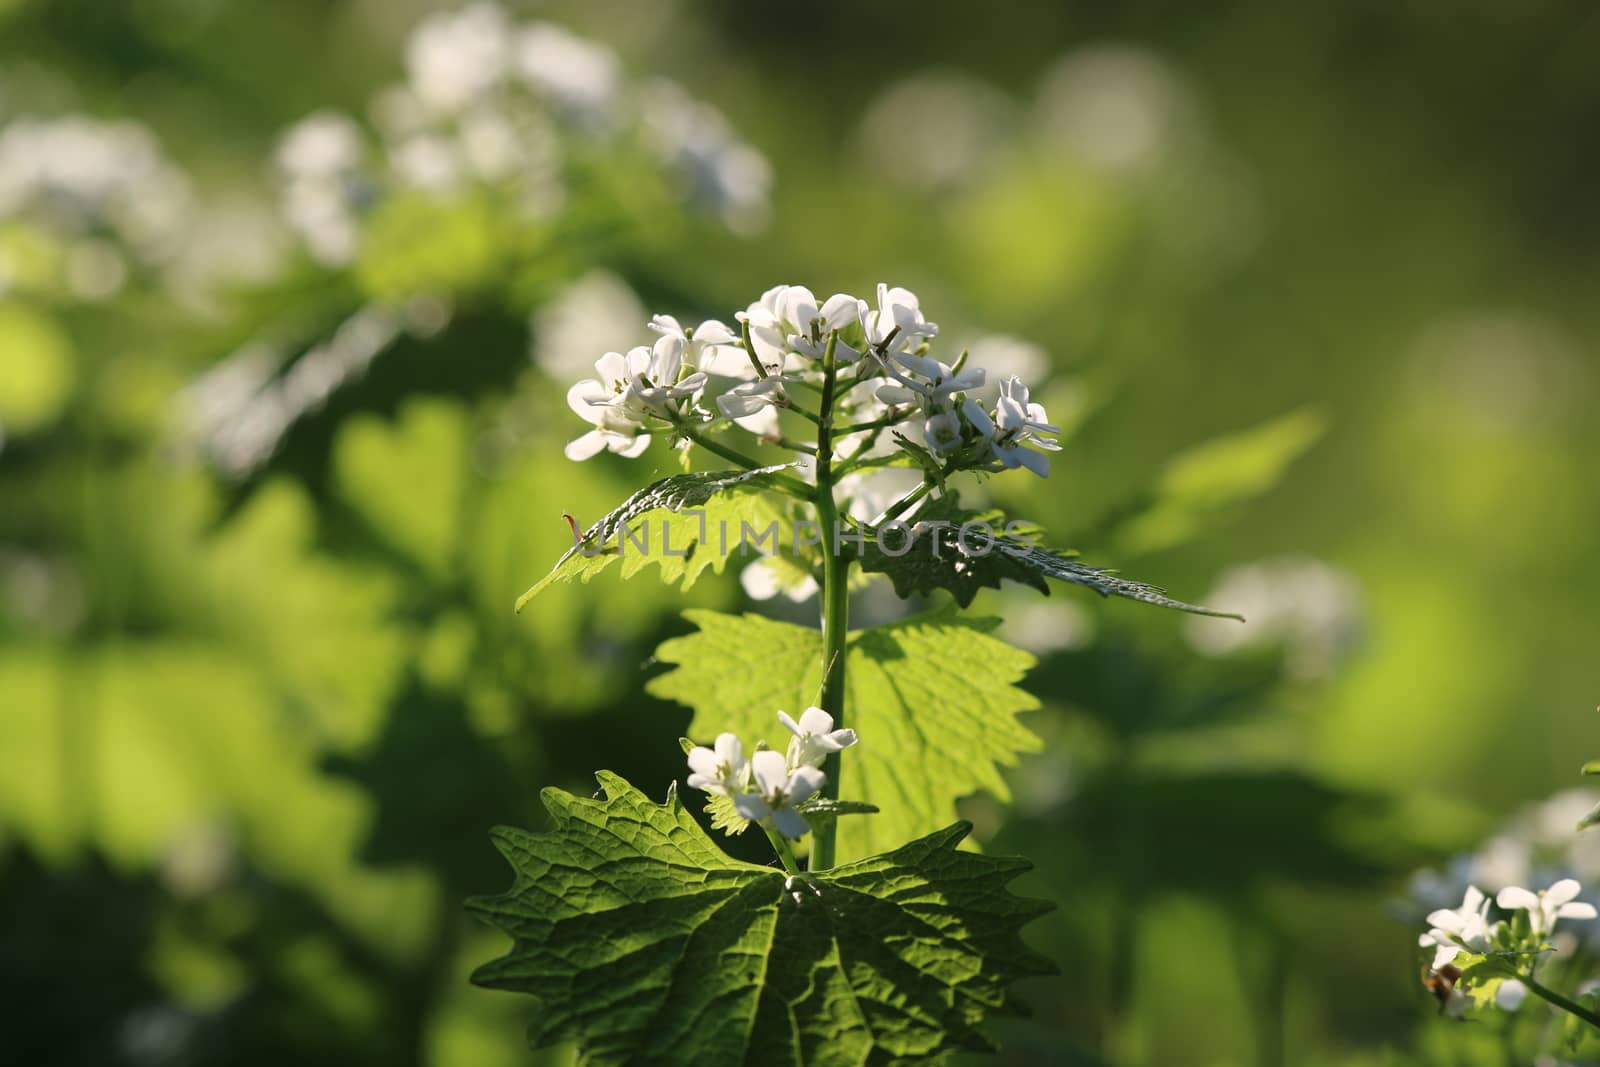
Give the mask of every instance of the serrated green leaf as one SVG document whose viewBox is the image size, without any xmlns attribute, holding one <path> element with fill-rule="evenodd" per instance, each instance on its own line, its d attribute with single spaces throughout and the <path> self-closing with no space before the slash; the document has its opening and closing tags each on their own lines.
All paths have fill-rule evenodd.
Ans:
<svg viewBox="0 0 1600 1067">
<path fill-rule="evenodd" d="M 840 856 L 872 855 L 949 822 L 955 799 L 983 789 L 1006 801 L 1010 794 L 996 764 L 1013 765 L 1019 752 L 1038 751 L 1041 741 L 1017 720 L 1016 713 L 1038 707 L 1036 699 L 1014 685 L 1035 662 L 1032 656 L 989 635 L 999 621 L 936 613 L 850 634 L 846 665 L 846 724 L 858 731 L 860 743 L 843 754 L 841 790 L 848 797 L 883 809 L 875 818 L 841 821 L 838 842 Z M 646 685 L 651 694 L 695 709 L 689 732 L 703 738 L 734 731 L 751 747 L 759 738 L 781 752 L 790 737 L 775 717 L 779 708 L 794 714 L 816 702 L 821 674 L 822 641 L 817 630 L 752 615 L 737 616 L 698 610 L 684 613 L 699 632 L 664 642 L 656 658 L 676 667 Z"/>
<path fill-rule="evenodd" d="M 583 533 L 581 542 L 566 551 L 548 574 L 517 599 L 514 610 L 519 611 L 540 592 L 557 582 L 588 581 L 617 562 L 623 562 L 622 577 L 630 577 L 648 564 L 660 566 L 662 579 L 670 584 L 681 580 L 687 589 L 709 565 L 719 573 L 740 541 L 743 522 L 761 531 L 783 514 L 764 494 L 790 465 L 778 465 L 751 471 L 722 471 L 681 474 L 661 479 L 636 492 Z M 642 541 L 628 537 L 629 533 L 642 533 Z"/>
<path fill-rule="evenodd" d="M 1005 536 L 1006 518 L 999 513 L 962 510 L 954 493 L 947 493 L 919 508 L 907 525 L 891 531 L 886 527 L 864 531 L 859 559 L 863 570 L 887 574 L 900 596 L 927 595 L 939 589 L 948 590 L 962 607 L 968 606 L 982 588 L 999 588 L 1003 580 L 1013 580 L 1049 594 L 1048 578 L 1089 588 L 1105 597 L 1114 596 L 1195 614 L 1236 619 L 1240 616 L 1173 599 L 1159 587 L 1117 576 L 1113 571 L 1076 562 L 1076 553 L 1053 550 L 1036 545 L 1037 528 L 1012 526 L 1013 536 Z"/>
<path fill-rule="evenodd" d="M 601 771 L 602 800 L 546 789 L 543 798 L 556 823 L 548 834 L 498 828 L 493 839 L 516 873 L 510 892 L 469 902 L 474 911 L 513 939 L 511 951 L 473 974 L 479 985 L 531 994 L 541 1002 L 528 1032 L 533 1046 L 575 1041 L 584 1067 L 647 1063 L 825 1067 L 936 1062 L 951 1052 L 990 1048 L 979 1026 L 1007 1008 L 1007 987 L 1018 978 L 1054 972 L 1051 964 L 1021 943 L 1019 929 L 1051 905 L 1015 897 L 1006 887 L 1029 864 L 955 850 L 971 827 L 961 823 L 876 857 L 792 884 L 781 870 L 738 862 L 721 852 L 670 791 L 660 806 L 618 776 Z"/>
</svg>

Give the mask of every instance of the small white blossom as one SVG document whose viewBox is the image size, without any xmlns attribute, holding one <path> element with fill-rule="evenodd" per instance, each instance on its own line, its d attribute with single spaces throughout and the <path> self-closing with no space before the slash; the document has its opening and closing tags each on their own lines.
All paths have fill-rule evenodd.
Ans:
<svg viewBox="0 0 1600 1067">
<path fill-rule="evenodd" d="M 1030 401 L 1028 387 L 1014 376 L 1002 382 L 994 417 L 995 430 L 991 445 L 996 461 L 1006 469 L 1025 467 L 1041 477 L 1049 476 L 1049 458 L 1033 450 L 1059 451 L 1061 446 L 1054 440 L 1039 435 L 1060 433 L 1060 428 L 1047 422 L 1047 415 L 1043 406 Z"/>
<path fill-rule="evenodd" d="M 790 771 L 783 755 L 771 750 L 761 750 L 751 756 L 750 767 L 756 791 L 736 794 L 733 798 L 736 809 L 746 819 L 770 824 L 779 834 L 791 839 L 799 839 L 809 830 L 809 824 L 796 807 L 818 792 L 826 781 L 823 772 L 812 766 L 801 766 Z"/>
<path fill-rule="evenodd" d="M 644 424 L 644 413 L 628 405 L 629 389 L 635 379 L 650 370 L 651 349 L 636 347 L 626 355 L 609 351 L 595 363 L 598 378 L 579 381 L 568 391 L 568 404 L 575 413 L 595 426 L 593 430 L 570 442 L 564 451 L 568 459 L 581 461 L 606 450 L 631 458 L 641 455 L 650 443 L 650 435 L 641 432 Z"/>
<path fill-rule="evenodd" d="M 1461 906 L 1455 909 L 1441 909 L 1430 913 L 1427 919 L 1431 929 L 1419 938 L 1419 945 L 1425 947 L 1432 946 L 1436 951 L 1430 967 L 1434 972 L 1452 962 L 1461 951 L 1481 952 L 1486 948 L 1493 928 L 1488 922 L 1487 916 L 1490 900 L 1475 887 L 1467 887 Z"/>
<path fill-rule="evenodd" d="M 828 755 L 856 744 L 858 740 L 856 732 L 848 728 L 834 730 L 834 718 L 820 707 L 813 706 L 806 708 L 797 722 L 782 709 L 777 713 L 780 721 L 793 735 L 786 754 L 787 765 L 791 770 L 804 766 L 820 766 Z"/>
<path fill-rule="evenodd" d="M 917 296 L 909 290 L 880 283 L 877 289 L 877 308 L 863 311 L 861 320 L 869 345 L 882 352 L 904 351 L 938 334 L 938 325 L 924 319 Z"/>
<path fill-rule="evenodd" d="M 1499 906 L 1507 910 L 1526 910 L 1533 933 L 1538 936 L 1548 936 L 1553 930 L 1557 920 L 1563 918 L 1586 920 L 1596 918 L 1597 912 L 1593 905 L 1575 900 L 1582 888 L 1575 879 L 1568 878 L 1557 881 L 1547 889 L 1536 893 L 1513 885 L 1501 890 L 1496 899 Z"/>
<path fill-rule="evenodd" d="M 725 796 L 730 796 L 748 789 L 750 782 L 750 767 L 743 754 L 742 742 L 735 734 L 724 732 L 717 737 L 713 747 L 697 746 L 686 755 L 691 772 L 686 781 L 689 786 L 707 792 Z"/>
<path fill-rule="evenodd" d="M 733 347 L 739 345 L 739 338 L 726 324 L 717 320 L 707 320 L 688 330 L 672 315 L 659 314 L 651 317 L 648 328 L 666 337 L 675 337 L 684 344 L 685 359 L 690 367 L 697 371 L 713 372 L 723 351 L 733 351 L 737 358 L 740 370 L 754 372 L 744 354 Z"/>
</svg>

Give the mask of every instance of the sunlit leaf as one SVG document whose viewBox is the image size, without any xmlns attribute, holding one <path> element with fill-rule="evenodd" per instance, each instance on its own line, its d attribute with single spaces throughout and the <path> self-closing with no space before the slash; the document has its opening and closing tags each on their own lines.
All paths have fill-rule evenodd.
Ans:
<svg viewBox="0 0 1600 1067">
<path fill-rule="evenodd" d="M 548 575 L 525 592 L 515 603 L 517 612 L 551 584 L 575 580 L 588 581 L 617 562 L 623 563 L 622 574 L 626 579 L 648 565 L 659 565 L 663 581 L 690 586 L 708 566 L 719 573 L 741 545 L 779 520 L 781 514 L 765 494 L 788 465 L 779 465 L 750 471 L 695 472 L 666 477 L 638 491 L 580 535 L 581 539 L 565 552 Z M 746 525 L 757 533 L 745 535 Z"/>
<path fill-rule="evenodd" d="M 586 1067 L 648 1062 L 808 1067 L 929 1062 L 954 1051 L 991 1048 L 979 1026 L 1008 1007 L 1007 987 L 1018 978 L 1051 973 L 1051 964 L 1022 944 L 1019 929 L 1050 906 L 1011 895 L 1006 885 L 1029 867 L 1025 860 L 974 855 L 954 848 L 971 828 L 959 823 L 885 854 L 792 883 L 781 870 L 732 860 L 702 831 L 671 790 L 661 806 L 614 774 L 599 773 L 604 798 L 584 798 L 553 789 L 542 794 L 556 827 L 542 835 L 501 827 L 494 840 L 516 873 L 510 892 L 472 902 L 473 910 L 514 939 L 509 953 L 473 974 L 478 984 L 531 994 L 540 1002 L 528 1032 L 534 1046 L 573 1040 Z"/>
<path fill-rule="evenodd" d="M 862 739 L 844 758 L 840 797 L 881 806 L 881 814 L 839 823 L 838 849 L 844 857 L 874 854 L 950 821 L 955 799 L 981 789 L 1007 800 L 1010 794 L 996 764 L 1014 765 L 1017 753 L 1037 750 L 1041 743 L 1015 716 L 1038 706 L 1036 699 L 1014 685 L 1034 662 L 1033 657 L 989 635 L 999 621 L 933 614 L 851 634 L 847 653 L 845 721 Z M 662 644 L 656 657 L 677 668 L 650 681 L 650 693 L 694 708 L 691 733 L 705 740 L 727 730 L 739 734 L 748 747 L 763 739 L 781 752 L 790 736 L 775 718 L 779 708 L 795 714 L 818 699 L 822 646 L 819 631 L 755 616 L 693 611 L 684 613 L 700 630 Z"/>
</svg>

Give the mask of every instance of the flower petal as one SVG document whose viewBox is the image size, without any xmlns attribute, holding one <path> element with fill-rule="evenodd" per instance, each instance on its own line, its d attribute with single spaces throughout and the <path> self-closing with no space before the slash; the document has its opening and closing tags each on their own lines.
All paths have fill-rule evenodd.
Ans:
<svg viewBox="0 0 1600 1067">
<path fill-rule="evenodd" d="M 808 799 L 822 788 L 826 781 L 826 775 L 819 769 L 809 766 L 803 766 L 796 769 L 788 781 L 787 796 L 790 805 L 798 805 Z"/>
<path fill-rule="evenodd" d="M 1599 913 L 1593 905 L 1582 902 L 1572 902 L 1559 906 L 1554 915 L 1559 918 L 1582 919 L 1595 919 Z"/>
<path fill-rule="evenodd" d="M 1513 886 L 1504 888 L 1497 895 L 1496 902 L 1502 909 L 1511 910 L 1538 910 L 1540 902 L 1538 896 L 1529 890 Z"/>
<path fill-rule="evenodd" d="M 1546 908 L 1552 910 L 1575 899 L 1581 891 L 1581 885 L 1574 879 L 1568 878 L 1557 881 L 1545 891 L 1543 895 Z"/>
<path fill-rule="evenodd" d="M 802 731 L 815 735 L 825 734 L 833 730 L 834 718 L 819 706 L 810 706 L 802 713 L 799 722 Z"/>
<path fill-rule="evenodd" d="M 804 732 L 804 728 L 799 724 L 784 710 L 778 710 L 777 715 L 780 722 L 793 734 L 797 737 L 803 736 Z"/>
<path fill-rule="evenodd" d="M 788 772 L 785 758 L 782 754 L 772 750 L 762 750 L 754 753 L 749 761 L 757 787 L 764 797 L 771 797 L 783 791 L 788 781 Z"/>
<path fill-rule="evenodd" d="M 569 442 L 564 449 L 565 457 L 573 461 L 583 461 L 606 449 L 607 445 L 606 437 L 598 430 L 593 430 Z"/>
<path fill-rule="evenodd" d="M 791 808 L 784 808 L 773 813 L 772 820 L 777 831 L 786 838 L 793 840 L 797 840 L 805 835 L 811 827 L 803 815 Z"/>
</svg>

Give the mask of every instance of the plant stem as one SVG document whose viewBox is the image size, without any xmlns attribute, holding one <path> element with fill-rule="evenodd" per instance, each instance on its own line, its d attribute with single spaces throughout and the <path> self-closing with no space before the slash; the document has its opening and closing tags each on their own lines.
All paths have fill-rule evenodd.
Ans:
<svg viewBox="0 0 1600 1067">
<path fill-rule="evenodd" d="M 792 849 L 787 840 L 763 822 L 761 825 L 786 872 L 791 875 L 799 875 L 801 871 Z"/>
<path fill-rule="evenodd" d="M 1600 1030 L 1600 1014 L 1585 1007 L 1540 984 L 1530 976 L 1519 976 L 1519 980 L 1533 993 L 1553 1005 L 1581 1019 Z"/>
<path fill-rule="evenodd" d="M 674 423 L 675 431 L 710 452 L 746 470 L 756 470 L 766 466 L 758 461 L 697 432 L 687 423 Z M 791 495 L 810 500 L 812 488 L 798 479 L 782 473 L 773 473 L 773 485 Z"/>
<path fill-rule="evenodd" d="M 839 519 L 834 492 L 832 425 L 837 368 L 836 359 L 837 332 L 830 334 L 823 361 L 824 377 L 817 443 L 815 503 L 823 538 L 823 576 L 821 596 L 823 650 L 820 706 L 832 716 L 836 730 L 845 726 L 846 641 L 848 630 L 848 560 L 842 555 L 835 533 Z M 811 870 L 820 871 L 834 867 L 837 820 L 831 820 L 817 831 L 810 859 Z M 823 767 L 826 777 L 823 795 L 831 800 L 839 797 L 840 773 L 839 752 L 829 753 Z"/>
<path fill-rule="evenodd" d="M 924 497 L 933 487 L 933 482 L 924 481 L 890 505 L 871 525 L 878 526 L 895 519 L 906 512 L 909 508 Z"/>
</svg>

